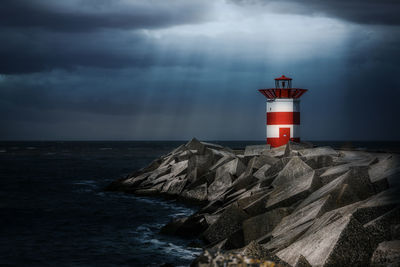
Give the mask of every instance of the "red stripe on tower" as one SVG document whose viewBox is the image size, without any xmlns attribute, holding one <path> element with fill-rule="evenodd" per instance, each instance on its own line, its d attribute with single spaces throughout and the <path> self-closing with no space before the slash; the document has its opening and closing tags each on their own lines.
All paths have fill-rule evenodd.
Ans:
<svg viewBox="0 0 400 267">
<path fill-rule="evenodd" d="M 300 112 L 267 112 L 267 123 L 268 125 L 285 124 L 300 124 Z"/>
<path fill-rule="evenodd" d="M 274 147 L 285 145 L 290 140 L 296 142 L 300 142 L 300 98 L 308 89 L 294 88 L 291 87 L 291 83 L 292 79 L 283 75 L 280 77 L 275 79 L 275 88 L 262 89 L 258 90 L 267 98 L 267 108 L 266 113 L 267 117 L 266 126 L 267 143 Z"/>
</svg>

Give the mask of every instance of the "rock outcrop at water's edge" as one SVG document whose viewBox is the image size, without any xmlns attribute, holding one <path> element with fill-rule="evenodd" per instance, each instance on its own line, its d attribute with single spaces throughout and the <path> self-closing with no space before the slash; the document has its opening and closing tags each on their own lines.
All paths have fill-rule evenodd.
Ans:
<svg viewBox="0 0 400 267">
<path fill-rule="evenodd" d="M 193 262 L 192 266 L 374 266 L 400 266 L 400 211 L 400 156 L 395 154 L 358 151 L 335 150 L 329 147 L 314 147 L 308 143 L 289 143 L 284 146 L 271 149 L 265 145 L 247 147 L 240 151 L 192 139 L 186 144 L 155 160 L 146 167 L 110 184 L 107 189 L 111 191 L 119 191 L 141 195 L 164 195 L 188 202 L 201 204 L 199 210 L 188 218 L 176 218 L 162 228 L 162 233 L 182 236 L 199 237 L 204 243 L 204 252 Z"/>
</svg>

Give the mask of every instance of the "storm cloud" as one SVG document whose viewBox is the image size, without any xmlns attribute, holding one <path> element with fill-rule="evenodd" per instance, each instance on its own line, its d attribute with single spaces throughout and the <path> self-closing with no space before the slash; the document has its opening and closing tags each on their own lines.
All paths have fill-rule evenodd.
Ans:
<svg viewBox="0 0 400 267">
<path fill-rule="evenodd" d="M 398 11 L 400 6 L 394 1 L 268 1 L 264 0 L 196 1 L 171 0 L 167 1 L 85 0 L 61 1 L 39 0 L 34 2 L 5 0 L 0 11 L 0 121 L 4 127 L 0 131 L 0 139 L 187 139 L 193 136 L 204 139 L 242 139 L 263 140 L 265 133 L 265 100 L 256 89 L 272 86 L 274 77 L 284 74 L 294 78 L 294 86 L 308 88 L 309 92 L 302 98 L 302 138 L 309 140 L 399 140 L 400 126 L 390 121 L 400 94 L 399 73 L 400 43 Z"/>
</svg>

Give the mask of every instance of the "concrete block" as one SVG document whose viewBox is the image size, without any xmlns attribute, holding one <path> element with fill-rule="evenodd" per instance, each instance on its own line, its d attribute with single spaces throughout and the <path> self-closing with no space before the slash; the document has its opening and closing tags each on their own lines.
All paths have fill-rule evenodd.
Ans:
<svg viewBox="0 0 400 267">
<path fill-rule="evenodd" d="M 207 183 L 203 183 L 205 184 L 200 185 L 197 187 L 190 190 L 186 190 L 182 192 L 182 197 L 189 200 L 198 201 L 203 201 L 207 200 Z"/>
<path fill-rule="evenodd" d="M 298 157 L 293 157 L 279 173 L 272 183 L 273 186 L 275 187 L 284 185 L 285 183 L 289 183 L 302 176 L 308 173 L 313 171 L 314 170 Z"/>
<path fill-rule="evenodd" d="M 371 267 L 396 266 L 400 266 L 400 240 L 395 240 L 391 241 L 387 241 L 380 243 L 374 252 L 371 259 L 370 265 Z"/>
<path fill-rule="evenodd" d="M 247 219 L 248 215 L 241 209 L 235 205 L 232 205 L 224 211 L 220 216 L 216 222 L 208 227 L 206 231 L 202 235 L 203 239 L 209 243 L 217 242 L 229 237 L 229 236 L 242 228 L 243 221 Z"/>
<path fill-rule="evenodd" d="M 199 154 L 203 154 L 205 152 L 206 146 L 199 141 L 195 138 L 194 138 L 186 144 L 185 145 L 186 148 L 190 150 L 197 150 Z"/>
<path fill-rule="evenodd" d="M 182 176 L 175 177 L 167 181 L 163 186 L 161 190 L 161 192 L 169 195 L 179 195 L 182 191 L 184 187 L 186 184 L 187 180 L 185 176 L 186 175 L 180 175 Z"/>
<path fill-rule="evenodd" d="M 229 188 L 232 184 L 232 178 L 231 174 L 227 172 L 220 176 L 216 177 L 214 181 L 212 182 L 208 188 L 208 200 L 211 201 L 216 199 L 223 193 L 229 189 Z"/>
<path fill-rule="evenodd" d="M 330 155 L 319 155 L 315 156 L 309 156 L 301 157 L 302 160 L 309 166 L 314 169 L 318 169 L 332 166 L 334 162 L 333 161 L 333 157 Z"/>
<path fill-rule="evenodd" d="M 200 176 L 208 172 L 213 163 L 214 157 L 211 153 L 206 153 L 202 155 L 194 155 L 188 159 L 188 173 L 189 173 L 197 168 L 197 172 Z"/>
<path fill-rule="evenodd" d="M 311 171 L 298 178 L 291 182 L 278 187 L 272 191 L 266 204 L 266 209 L 270 210 L 276 207 L 282 207 L 289 206 L 300 200 L 305 198 L 315 190 L 319 185 L 319 180 L 314 171 Z"/>
<path fill-rule="evenodd" d="M 366 224 L 364 224 L 365 229 L 369 231 L 374 236 L 375 240 L 379 243 L 385 241 L 391 240 L 393 239 L 392 234 L 392 226 L 398 224 L 400 221 L 400 208 L 398 207 L 394 209 L 369 222 Z"/>
<path fill-rule="evenodd" d="M 171 168 L 171 172 L 173 176 L 178 176 L 187 172 L 188 166 L 188 160 L 183 160 L 185 161 L 178 162 L 172 165 Z"/>
<path fill-rule="evenodd" d="M 345 173 L 350 170 L 350 168 L 357 166 L 368 166 L 367 162 L 356 161 L 358 162 L 353 162 L 341 165 L 334 166 L 330 168 L 329 168 L 323 173 L 320 176 L 322 184 L 327 184 Z"/>
<path fill-rule="evenodd" d="M 232 175 L 237 177 L 239 176 L 245 171 L 246 167 L 238 158 L 237 158 L 228 162 L 217 168 L 216 173 L 216 177 L 222 176 L 224 173 L 228 173 Z"/>
<path fill-rule="evenodd" d="M 262 145 L 253 145 L 247 146 L 245 147 L 244 156 L 256 156 L 261 155 L 262 152 L 270 150 L 270 145 L 264 144 Z"/>
<path fill-rule="evenodd" d="M 326 146 L 324 147 L 318 147 L 299 150 L 299 154 L 302 156 L 317 156 L 328 155 L 336 157 L 339 156 L 339 153 L 335 150 L 330 147 Z"/>
<path fill-rule="evenodd" d="M 334 206 L 334 204 L 331 195 L 326 195 L 328 196 L 323 197 L 316 201 L 298 210 L 283 218 L 279 224 L 273 229 L 272 234 L 274 236 L 282 235 L 289 232 L 293 229 L 299 227 L 299 226 L 312 221 L 324 214 L 326 212 L 330 211 Z"/>
<path fill-rule="evenodd" d="M 264 180 L 268 178 L 266 176 L 265 174 L 267 170 L 272 166 L 268 164 L 266 164 L 264 165 L 259 169 L 255 172 L 254 172 L 253 176 L 260 180 Z"/>
<path fill-rule="evenodd" d="M 251 241 L 255 240 L 261 237 L 270 232 L 279 224 L 283 217 L 289 215 L 291 209 L 285 208 L 279 208 L 270 211 L 250 218 L 244 221 L 243 224 L 244 243 L 247 244 Z"/>
<path fill-rule="evenodd" d="M 322 187 L 314 192 L 309 196 L 299 205 L 298 209 L 299 209 L 309 204 L 326 195 L 330 194 L 336 202 L 341 196 L 341 205 L 349 204 L 359 199 L 361 200 L 365 199 L 373 194 L 374 190 L 368 176 L 368 171 L 367 167 L 351 167 L 349 171 L 327 184 Z M 344 193 L 349 190 L 353 191 L 354 197 L 350 199 L 350 202 L 346 203 L 346 197 L 352 196 Z M 348 186 L 343 187 L 344 184 L 347 184 Z"/>
<path fill-rule="evenodd" d="M 300 255 L 303 255 L 312 266 L 368 266 L 372 254 L 374 249 L 372 238 L 359 222 L 350 215 L 348 216 L 340 216 L 334 220 L 327 223 L 324 222 L 323 226 L 311 232 L 310 229 L 298 240 L 286 248 L 278 252 L 277 256 L 291 265 L 295 265 Z"/>
</svg>

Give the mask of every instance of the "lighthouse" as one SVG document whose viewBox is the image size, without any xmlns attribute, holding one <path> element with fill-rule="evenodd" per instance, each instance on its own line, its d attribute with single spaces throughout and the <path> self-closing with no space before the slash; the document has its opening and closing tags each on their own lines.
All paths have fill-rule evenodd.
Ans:
<svg viewBox="0 0 400 267">
<path fill-rule="evenodd" d="M 269 144 L 273 147 L 278 147 L 286 144 L 290 140 L 296 142 L 300 142 L 300 98 L 308 89 L 292 88 L 292 79 L 283 75 L 281 77 L 275 78 L 275 88 L 258 89 L 267 99 L 266 108 L 266 136 L 267 144 Z"/>
</svg>

